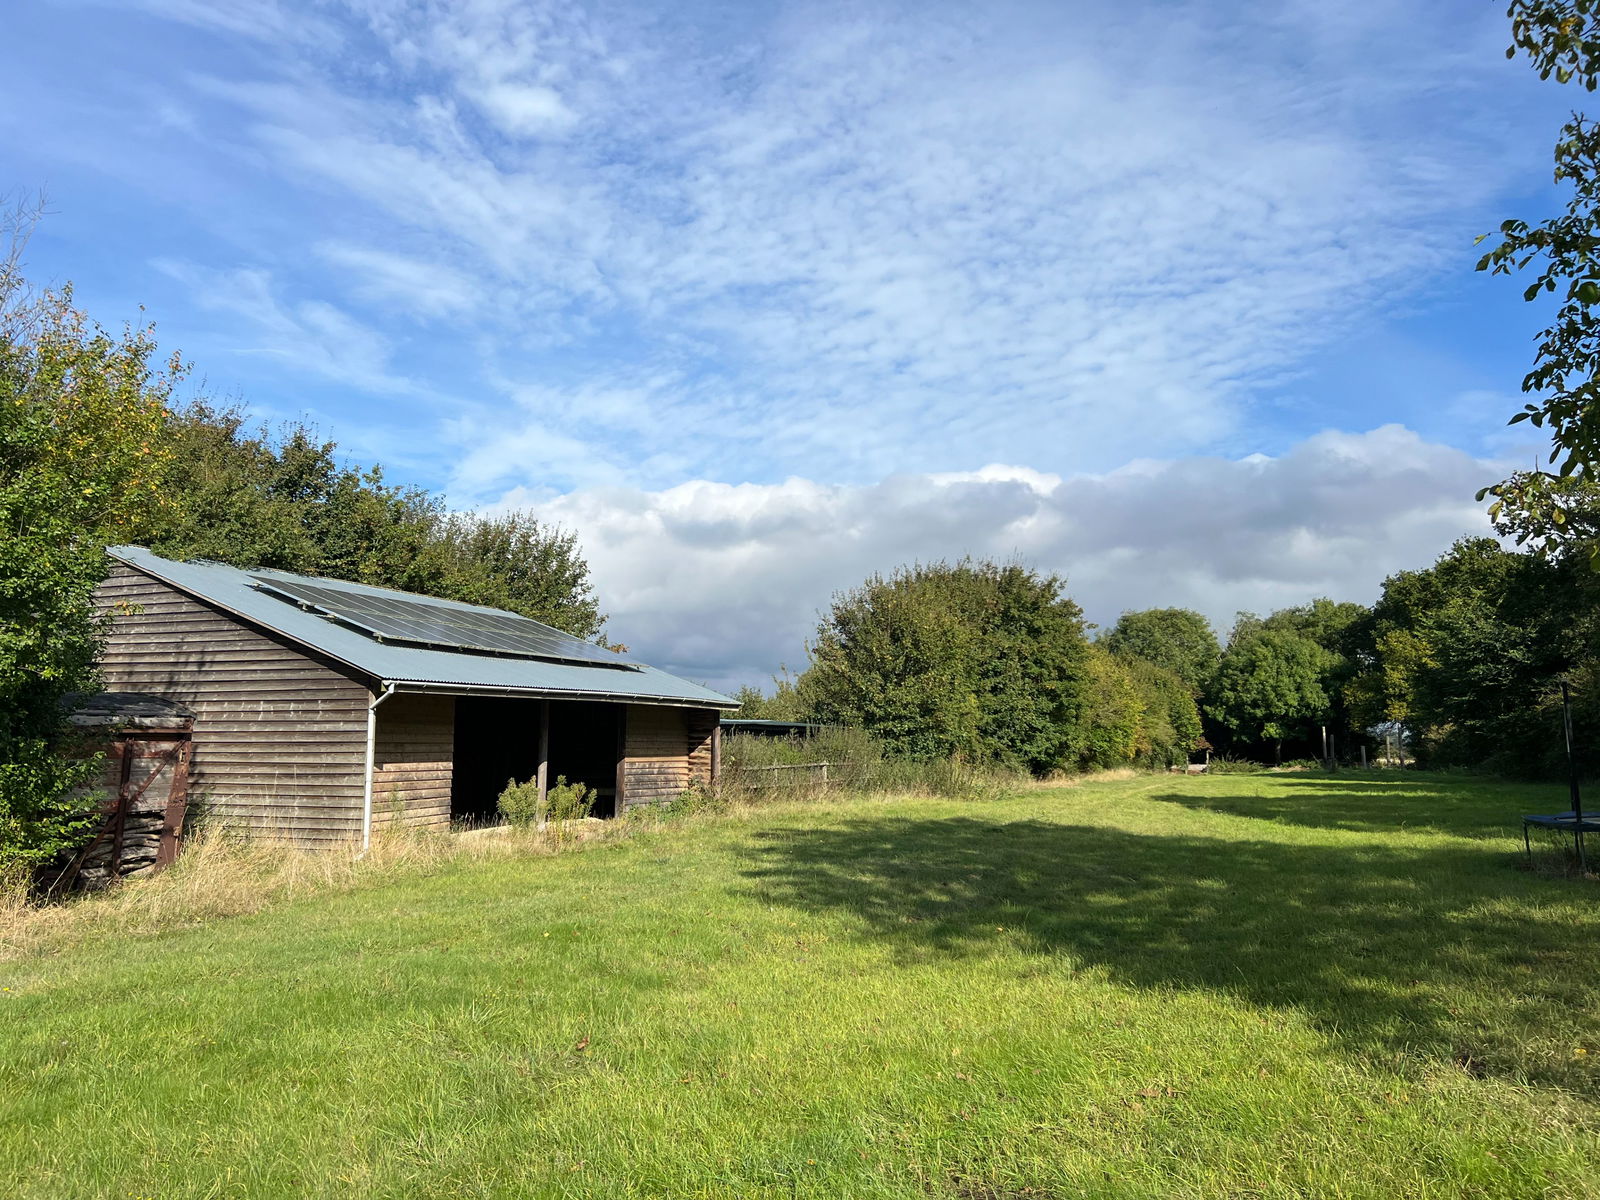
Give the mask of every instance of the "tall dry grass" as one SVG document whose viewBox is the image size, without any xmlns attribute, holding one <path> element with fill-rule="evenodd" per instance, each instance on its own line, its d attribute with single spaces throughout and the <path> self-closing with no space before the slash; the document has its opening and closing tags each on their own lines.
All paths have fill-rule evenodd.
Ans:
<svg viewBox="0 0 1600 1200">
<path fill-rule="evenodd" d="M 397 828 L 376 830 L 366 852 L 356 847 L 308 850 L 279 839 L 203 829 L 188 838 L 177 861 L 165 870 L 124 880 L 103 891 L 42 903 L 30 895 L 23 879 L 0 880 L 0 961 L 31 954 L 48 953 L 103 936 L 140 936 L 196 926 L 216 919 L 252 914 L 275 904 L 312 894 L 343 891 L 465 860 L 549 854 L 622 832 L 611 823 L 583 821 L 544 829 L 500 827 L 465 834 Z"/>
<path fill-rule="evenodd" d="M 791 744 L 765 739 L 730 738 L 733 760 L 721 789 L 686 796 L 663 807 L 635 811 L 625 820 L 553 822 L 546 828 L 499 826 L 465 832 L 385 828 L 376 829 L 369 848 L 303 849 L 283 840 L 204 828 L 188 838 L 177 862 L 164 871 L 127 879 L 104 891 L 41 904 L 30 896 L 24 880 L 0 878 L 0 961 L 55 951 L 101 937 L 150 935 L 258 912 L 272 905 L 317 893 L 335 893 L 464 861 L 551 854 L 598 840 L 618 838 L 663 821 L 706 815 L 745 816 L 774 803 L 824 802 L 848 795 L 996 800 L 1031 788 L 1070 786 L 1082 781 L 1132 778 L 1140 773 L 1130 769 L 1040 781 L 1016 773 L 976 768 L 953 762 L 916 763 L 885 757 L 859 735 L 843 730 L 834 742 Z M 764 786 L 771 775 L 739 774 L 738 762 L 817 761 L 819 749 L 840 763 L 825 786 L 802 774 L 777 786 Z"/>
<path fill-rule="evenodd" d="M 1025 773 L 951 759 L 920 761 L 888 754 L 881 743 L 862 730 L 827 725 L 807 738 L 776 738 L 734 733 L 723 740 L 723 791 L 749 803 L 847 791 L 873 795 L 895 795 L 977 800 L 998 799 L 1028 785 L 1032 778 Z M 827 787 L 821 786 L 815 773 L 800 769 L 782 770 L 820 762 L 829 763 Z"/>
</svg>

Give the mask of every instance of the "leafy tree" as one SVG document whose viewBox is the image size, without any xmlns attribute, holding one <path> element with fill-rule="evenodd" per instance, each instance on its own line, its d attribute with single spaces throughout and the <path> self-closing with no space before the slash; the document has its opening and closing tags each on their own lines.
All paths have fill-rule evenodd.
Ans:
<svg viewBox="0 0 1600 1200">
<path fill-rule="evenodd" d="M 1141 717 L 1133 755 L 1134 760 L 1153 766 L 1164 767 L 1186 763 L 1202 735 L 1202 723 L 1195 697 L 1186 682 L 1174 673 L 1155 664 L 1137 659 L 1122 660 L 1140 702 Z"/>
<path fill-rule="evenodd" d="M 116 335 L 95 325 L 73 306 L 70 289 L 32 294 L 21 279 L 14 256 L 0 264 L 0 523 L 7 533 L 0 540 L 0 868 L 37 864 L 76 843 L 93 819 L 75 790 L 95 772 L 94 762 L 65 753 L 63 699 L 69 693 L 93 688 L 100 630 L 92 609 L 92 592 L 105 573 L 105 545 L 132 527 L 137 514 L 161 508 L 166 449 L 161 437 L 172 387 L 184 371 L 180 363 L 159 364 L 149 328 L 129 328 Z"/>
<path fill-rule="evenodd" d="M 514 512 L 500 515 L 453 514 L 430 523 L 431 541 L 413 571 L 395 570 L 393 586 L 520 613 L 587 639 L 598 640 L 605 624 L 575 532 L 543 524 L 527 513 Z"/>
<path fill-rule="evenodd" d="M 809 703 L 795 681 L 787 677 L 776 677 L 772 694 L 768 695 L 760 688 L 748 685 L 742 687 L 733 695 L 740 703 L 739 718 L 790 721 L 806 721 L 810 719 Z"/>
<path fill-rule="evenodd" d="M 1223 656 L 1206 705 L 1207 712 L 1240 739 L 1272 741 L 1276 762 L 1282 764 L 1282 741 L 1291 734 L 1295 725 L 1326 713 L 1328 697 L 1321 680 L 1328 663 L 1328 652 L 1306 636 L 1283 629 L 1246 629 L 1241 636 L 1233 638 Z"/>
<path fill-rule="evenodd" d="M 1260 628 L 1297 633 L 1313 641 L 1333 655 L 1342 655 L 1347 651 L 1351 634 L 1368 612 L 1367 607 L 1351 602 L 1335 602 L 1326 598 L 1317 598 L 1307 604 L 1276 610 L 1260 622 Z"/>
<path fill-rule="evenodd" d="M 819 629 L 810 667 L 799 683 L 818 719 L 863 727 L 896 752 L 920 759 L 952 757 L 1012 765 L 1042 772 L 1070 762 L 1084 687 L 1088 651 L 1079 607 L 1061 593 L 1062 582 L 1012 565 L 965 561 L 906 568 L 887 578 L 878 575 L 836 598 Z"/>
<path fill-rule="evenodd" d="M 1589 475 L 1561 477 L 1533 471 L 1515 473 L 1499 487 L 1499 494 L 1490 511 L 1496 533 L 1544 558 L 1557 561 L 1575 558 L 1592 561 L 1600 544 L 1600 482 Z"/>
<path fill-rule="evenodd" d="M 154 551 L 174 558 L 196 558 L 370 582 L 387 582 L 412 570 L 428 548 L 430 525 L 440 516 L 439 502 L 421 491 L 386 486 L 379 468 L 364 471 L 338 462 L 335 443 L 319 438 L 304 425 L 289 426 L 276 436 L 265 428 L 248 428 L 246 415 L 237 408 L 220 409 L 200 400 L 171 415 L 164 435 L 174 451 L 165 487 L 174 504 L 151 517 L 141 537 Z"/>
<path fill-rule="evenodd" d="M 1085 771 L 1124 765 L 1133 761 L 1141 746 L 1141 734 L 1145 729 L 1146 706 L 1127 662 L 1116 657 L 1097 644 L 1090 647 L 1086 690 L 1074 741 L 1077 754 L 1076 765 Z"/>
<path fill-rule="evenodd" d="M 1560 677 L 1575 680 L 1587 728 L 1600 708 L 1591 684 L 1600 623 L 1595 600 L 1596 579 L 1580 561 L 1553 562 L 1532 554 L 1508 552 L 1490 539 L 1468 539 L 1458 543 L 1429 569 L 1399 573 L 1387 580 L 1373 615 L 1370 651 L 1358 683 L 1367 720 L 1398 720 L 1413 732 L 1412 744 L 1421 757 L 1441 765 L 1485 765 L 1517 773 L 1547 773 L 1560 769 L 1561 749 L 1555 734 Z"/>
<path fill-rule="evenodd" d="M 1138 659 L 1173 672 L 1198 696 L 1218 666 L 1222 649 L 1209 623 L 1200 613 L 1185 609 L 1165 608 L 1122 613 L 1115 626 L 1100 639 L 1106 650 L 1121 657 Z"/>
<path fill-rule="evenodd" d="M 245 567 L 269 567 L 396 588 L 519 612 L 590 640 L 600 637 L 604 622 L 575 533 L 545 526 L 527 514 L 482 515 L 447 512 L 439 498 L 419 489 L 388 484 L 380 467 L 362 468 L 340 461 L 337 446 L 303 425 L 291 425 L 277 433 L 249 426 L 241 410 L 217 408 L 201 401 L 170 414 L 163 438 L 173 451 L 163 489 L 173 503 L 149 514 L 134 535 L 158 553 L 177 558 L 205 558 Z"/>
<path fill-rule="evenodd" d="M 1369 735 L 1353 714 L 1348 694 L 1352 681 L 1359 669 L 1356 654 L 1370 616 L 1370 609 L 1354 602 L 1335 602 L 1327 598 L 1317 598 L 1307 604 L 1278 610 L 1259 622 L 1261 629 L 1293 632 L 1314 642 L 1327 652 L 1319 681 L 1327 697 L 1327 708 L 1321 719 L 1338 746 L 1351 747 Z M 1321 752 L 1320 738 L 1314 738 L 1319 756 Z"/>
<path fill-rule="evenodd" d="M 1534 225 L 1513 218 L 1500 225 L 1500 241 L 1479 260 L 1478 269 L 1501 275 L 1533 268 L 1534 277 L 1524 290 L 1525 301 L 1548 295 L 1559 296 L 1557 315 L 1542 335 L 1533 366 L 1522 382 L 1523 392 L 1536 395 L 1511 422 L 1526 421 L 1549 432 L 1552 444 L 1549 459 L 1559 479 L 1593 469 L 1600 454 L 1600 323 L 1595 311 L 1600 297 L 1600 127 L 1577 112 L 1560 130 L 1554 154 L 1554 181 L 1572 186 L 1565 213 Z M 1526 54 L 1544 79 L 1578 83 L 1592 93 L 1600 83 L 1600 5 L 1594 0 L 1511 0 L 1512 44 L 1506 55 Z M 1547 472 L 1518 475 L 1486 491 L 1529 511 L 1540 507 L 1553 516 L 1562 512 L 1559 490 L 1552 490 Z M 1600 567 L 1600 544 L 1590 547 L 1592 564 Z"/>
</svg>

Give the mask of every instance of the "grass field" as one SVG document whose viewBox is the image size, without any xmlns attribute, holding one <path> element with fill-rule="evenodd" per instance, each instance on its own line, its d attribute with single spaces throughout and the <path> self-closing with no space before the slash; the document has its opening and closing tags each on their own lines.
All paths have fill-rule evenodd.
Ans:
<svg viewBox="0 0 1600 1200">
<path fill-rule="evenodd" d="M 1600 1195 L 1600 884 L 1522 871 L 1515 815 L 1565 806 L 1554 791 L 1415 776 L 1308 775 L 1133 779 L 1027 793 L 998 802 L 844 800 L 692 819 L 556 856 L 447 861 L 187 929 L 137 937 L 113 930 L 0 966 L 0 1191 L 9 1197 L 455 1196 L 690 1197 L 1566 1197 Z"/>
</svg>

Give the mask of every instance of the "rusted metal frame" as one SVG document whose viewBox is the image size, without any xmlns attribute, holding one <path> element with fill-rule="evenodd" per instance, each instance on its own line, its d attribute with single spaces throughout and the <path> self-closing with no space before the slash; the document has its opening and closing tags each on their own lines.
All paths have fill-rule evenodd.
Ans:
<svg viewBox="0 0 1600 1200">
<path fill-rule="evenodd" d="M 182 762 L 186 787 L 188 750 L 191 744 L 187 738 L 173 736 L 158 738 L 142 737 L 138 740 L 130 739 L 117 744 L 122 747 L 121 781 L 116 802 L 113 830 L 112 871 L 119 876 L 122 872 L 122 853 L 125 842 L 125 829 L 128 814 L 161 774 L 162 766 Z M 168 797 L 163 812 L 163 824 L 158 845 L 156 865 L 165 865 L 175 857 L 175 846 L 164 862 L 162 857 L 168 836 L 167 827 L 173 802 L 173 791 L 178 785 L 176 767 L 169 781 Z M 136 760 L 154 760 L 158 763 L 136 789 L 130 792 L 132 763 Z M 171 741 L 172 745 L 153 751 L 146 747 L 152 741 Z"/>
<path fill-rule="evenodd" d="M 168 751 L 153 755 L 137 753 L 134 748 L 137 744 L 133 739 L 118 739 L 112 741 L 107 754 L 118 761 L 118 783 L 116 793 L 101 807 L 104 818 L 99 829 L 46 889 L 49 893 L 74 881 L 88 858 L 109 834 L 113 834 L 112 870 L 120 875 L 123 824 L 127 808 L 140 797 L 159 772 L 155 771 L 130 798 L 127 794 L 133 760 L 137 758 L 164 757 Z M 186 731 L 173 733 L 174 740 L 186 736 Z M 162 738 L 141 738 L 140 741 L 166 740 Z M 180 750 L 189 743 L 179 742 Z"/>
<path fill-rule="evenodd" d="M 121 875 L 121 859 L 127 810 L 130 805 L 147 787 L 159 769 L 151 773 L 140 787 L 137 795 L 131 798 L 128 793 L 134 758 L 145 757 L 134 750 L 135 743 L 130 740 L 118 742 L 119 782 L 113 805 L 112 830 L 112 848 L 110 868 L 113 875 Z"/>
<path fill-rule="evenodd" d="M 176 741 L 171 747 L 152 752 L 144 751 L 125 756 L 123 785 L 119 788 L 119 798 L 125 798 L 125 805 L 130 806 L 140 800 L 160 773 L 160 767 L 156 768 L 132 793 L 127 793 L 128 775 L 131 771 L 131 759 L 153 759 L 166 763 L 175 762 L 189 743 Z M 123 743 L 130 747 L 151 739 L 140 739 L 140 743 L 131 742 Z"/>
<path fill-rule="evenodd" d="M 121 741 L 114 741 L 108 751 L 109 755 L 118 760 L 118 790 L 102 808 L 104 818 L 100 827 L 93 836 L 78 852 L 50 885 L 46 889 L 47 893 L 68 885 L 75 881 L 88 857 L 103 841 L 115 821 L 120 805 L 120 795 L 130 768 L 125 753 L 126 744 Z"/>
<path fill-rule="evenodd" d="M 180 849 L 187 804 L 187 792 L 192 743 L 186 740 L 179 744 L 166 803 L 154 866 L 158 868 L 167 866 L 174 862 Z"/>
</svg>

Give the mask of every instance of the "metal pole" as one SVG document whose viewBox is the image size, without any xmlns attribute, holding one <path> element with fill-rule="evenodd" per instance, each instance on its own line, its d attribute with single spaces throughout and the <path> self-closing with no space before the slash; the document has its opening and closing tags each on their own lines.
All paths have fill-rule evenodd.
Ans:
<svg viewBox="0 0 1600 1200">
<path fill-rule="evenodd" d="M 396 693 L 395 683 L 385 681 L 381 692 L 367 705 L 367 718 L 361 837 L 361 853 L 365 854 L 370 846 L 373 823 L 373 789 L 376 764 L 377 708 Z"/>
<path fill-rule="evenodd" d="M 1569 789 L 1574 821 L 1575 846 L 1580 874 L 1586 873 L 1583 821 L 1583 817 L 1578 770 L 1574 747 L 1569 686 L 1567 680 L 1563 677 L 1561 684 L 1565 746 L 1569 769 Z"/>
</svg>

